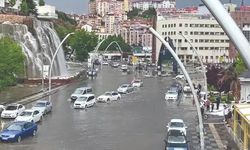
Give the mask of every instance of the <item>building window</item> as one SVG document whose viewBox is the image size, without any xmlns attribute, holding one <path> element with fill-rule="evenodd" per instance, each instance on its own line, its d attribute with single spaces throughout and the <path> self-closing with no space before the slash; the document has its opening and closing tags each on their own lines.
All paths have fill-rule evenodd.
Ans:
<svg viewBox="0 0 250 150">
<path fill-rule="evenodd" d="M 182 27 L 182 23 L 179 23 L 179 27 Z"/>
<path fill-rule="evenodd" d="M 182 31 L 179 31 L 179 34 L 182 34 Z"/>
<path fill-rule="evenodd" d="M 195 40 L 196 44 L 198 41 L 196 38 Z"/>
<path fill-rule="evenodd" d="M 186 31 L 183 33 L 186 35 L 189 33 Z"/>
<path fill-rule="evenodd" d="M 185 24 L 185 27 L 188 27 L 188 24 Z"/>
<path fill-rule="evenodd" d="M 162 25 L 162 28 L 164 28 L 164 25 Z"/>
<path fill-rule="evenodd" d="M 193 32 L 190 32 L 190 35 L 193 35 Z"/>
</svg>

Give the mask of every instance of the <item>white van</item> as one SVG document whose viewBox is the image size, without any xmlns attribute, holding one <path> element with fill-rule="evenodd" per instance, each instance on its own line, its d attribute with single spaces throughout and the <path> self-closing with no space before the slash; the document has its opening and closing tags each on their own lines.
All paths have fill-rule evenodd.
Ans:
<svg viewBox="0 0 250 150">
<path fill-rule="evenodd" d="M 74 103 L 74 106 L 72 106 L 76 109 L 77 108 L 85 108 L 93 106 L 96 102 L 96 99 L 94 94 L 85 94 L 85 95 L 78 97 Z"/>
<path fill-rule="evenodd" d="M 92 93 L 93 89 L 92 91 L 92 87 L 79 87 L 81 88 L 77 88 L 71 96 L 72 97 L 70 97 L 72 101 L 74 101 L 79 97 L 85 94 Z"/>
</svg>

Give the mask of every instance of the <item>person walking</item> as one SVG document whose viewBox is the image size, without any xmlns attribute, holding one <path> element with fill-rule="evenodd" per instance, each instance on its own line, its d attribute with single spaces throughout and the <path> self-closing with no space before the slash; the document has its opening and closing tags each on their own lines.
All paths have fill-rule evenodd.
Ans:
<svg viewBox="0 0 250 150">
<path fill-rule="evenodd" d="M 211 112 L 213 112 L 214 108 L 214 103 L 211 103 Z"/>
<path fill-rule="evenodd" d="M 206 102 L 206 110 L 209 111 L 210 111 L 210 103 L 211 103 L 209 99 L 207 99 Z"/>
<path fill-rule="evenodd" d="M 228 110 L 226 105 L 223 105 L 224 109 L 223 110 L 224 120 L 227 124 L 227 117 L 228 111 L 227 113 Z"/>
<path fill-rule="evenodd" d="M 219 110 L 219 107 L 221 100 L 220 94 L 216 99 L 216 107 L 217 105 L 216 109 Z"/>
</svg>

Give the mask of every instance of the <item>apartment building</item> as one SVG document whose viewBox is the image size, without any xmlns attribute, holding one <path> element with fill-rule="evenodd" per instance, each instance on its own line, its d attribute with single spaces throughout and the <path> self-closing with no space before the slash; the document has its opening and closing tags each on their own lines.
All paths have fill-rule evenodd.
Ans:
<svg viewBox="0 0 250 150">
<path fill-rule="evenodd" d="M 233 12 L 231 12 L 231 15 L 234 20 L 239 27 L 243 32 L 245 35 L 246 36 L 248 32 L 249 32 L 247 28 L 249 28 L 250 24 L 250 6 L 243 6 L 236 8 L 237 9 Z M 229 57 L 232 59 L 236 59 L 235 58 L 237 54 L 237 50 L 233 43 L 230 43 L 229 53 Z M 250 42 L 250 39 L 248 39 L 249 40 Z"/>
<path fill-rule="evenodd" d="M 142 46 L 144 49 L 148 49 L 148 51 L 151 51 L 152 49 L 152 39 L 153 37 L 150 31 L 144 27 L 142 26 L 147 26 L 151 24 L 151 21 L 145 20 L 128 20 L 126 21 L 120 22 L 119 27 L 118 25 L 116 33 L 120 35 L 125 41 L 127 43 L 130 45 Z"/>
<path fill-rule="evenodd" d="M 163 8 L 175 8 L 176 4 L 176 1 L 174 0 L 130 0 L 129 9 L 132 10 L 133 8 L 137 8 L 143 10 L 148 10 L 150 8 L 156 8 L 154 9 Z"/>
<path fill-rule="evenodd" d="M 197 57 L 193 51 L 193 47 L 197 48 L 198 53 L 202 59 L 203 63 L 220 63 L 229 61 L 228 57 L 229 53 L 229 39 L 216 20 L 212 16 L 208 15 L 203 15 L 195 13 L 177 13 L 179 12 L 172 13 L 168 13 L 164 14 L 158 11 L 158 15 L 155 24 L 157 32 L 161 34 L 164 38 L 169 36 L 173 41 L 176 48 L 176 52 L 181 60 L 185 63 L 195 61 Z M 162 43 L 157 39 L 155 39 L 155 43 L 153 45 L 153 54 L 156 56 L 152 56 L 155 60 L 157 62 L 160 49 Z M 189 40 L 191 41 L 192 47 L 185 38 L 183 38 L 182 34 Z"/>
</svg>

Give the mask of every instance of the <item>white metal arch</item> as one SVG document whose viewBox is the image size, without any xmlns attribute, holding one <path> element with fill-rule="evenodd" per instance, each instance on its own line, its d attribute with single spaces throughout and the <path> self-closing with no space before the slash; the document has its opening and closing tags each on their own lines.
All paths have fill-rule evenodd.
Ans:
<svg viewBox="0 0 250 150">
<path fill-rule="evenodd" d="M 124 52 L 122 51 L 120 46 L 117 41 L 112 41 L 106 48 L 104 51 L 105 54 L 107 50 L 114 42 L 116 45 L 117 45 L 121 54 Z"/>
</svg>

